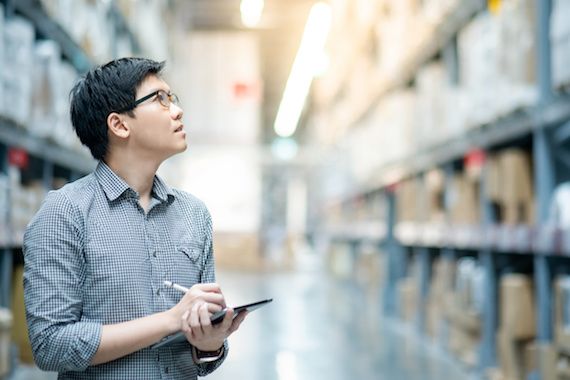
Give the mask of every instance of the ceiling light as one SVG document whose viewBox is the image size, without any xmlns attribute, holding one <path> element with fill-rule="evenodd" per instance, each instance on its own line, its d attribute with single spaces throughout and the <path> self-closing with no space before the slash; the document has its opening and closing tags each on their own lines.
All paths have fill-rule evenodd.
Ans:
<svg viewBox="0 0 570 380">
<path fill-rule="evenodd" d="M 312 6 L 308 19 L 298 52 L 289 77 L 286 86 L 276 118 L 274 127 L 275 131 L 279 136 L 288 137 L 292 135 L 295 131 L 307 97 L 313 77 L 315 76 L 316 62 L 322 62 L 323 59 L 324 49 L 331 23 L 331 10 L 330 5 L 320 2 Z"/>
<path fill-rule="evenodd" d="M 242 0 L 240 6 L 241 18 L 244 25 L 250 28 L 257 26 L 261 18 L 264 6 L 264 0 Z"/>
</svg>

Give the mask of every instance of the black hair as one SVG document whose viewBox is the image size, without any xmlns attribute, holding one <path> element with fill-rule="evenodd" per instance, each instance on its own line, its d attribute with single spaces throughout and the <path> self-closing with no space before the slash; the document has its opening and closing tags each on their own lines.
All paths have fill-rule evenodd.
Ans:
<svg viewBox="0 0 570 380">
<path fill-rule="evenodd" d="M 72 125 L 82 144 L 88 147 L 95 159 L 101 160 L 105 157 L 108 147 L 108 137 L 107 116 L 113 112 L 125 112 L 134 117 L 133 111 L 137 89 L 148 75 L 160 75 L 165 63 L 142 58 L 120 58 L 94 68 L 87 72 L 75 85 L 71 91 L 70 96 L 71 100 L 70 111 Z"/>
</svg>

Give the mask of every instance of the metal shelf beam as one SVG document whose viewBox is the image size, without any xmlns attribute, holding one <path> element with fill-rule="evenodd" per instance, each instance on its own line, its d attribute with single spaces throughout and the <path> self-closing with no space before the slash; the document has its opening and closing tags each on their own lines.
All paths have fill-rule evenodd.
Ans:
<svg viewBox="0 0 570 380">
<path fill-rule="evenodd" d="M 32 136 L 25 130 L 9 120 L 0 116 L 0 142 L 8 146 L 19 147 L 24 149 L 31 154 L 50 162 L 72 170 L 84 173 L 92 171 L 96 165 L 95 161 L 90 157 L 57 145 L 44 139 Z"/>
</svg>

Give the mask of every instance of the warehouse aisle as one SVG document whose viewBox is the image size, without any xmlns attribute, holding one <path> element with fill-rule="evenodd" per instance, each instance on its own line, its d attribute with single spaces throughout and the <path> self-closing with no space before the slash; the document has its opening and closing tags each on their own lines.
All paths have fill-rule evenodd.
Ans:
<svg viewBox="0 0 570 380">
<path fill-rule="evenodd" d="M 221 271 L 217 277 L 230 304 L 253 301 L 264 298 L 274 297 L 273 303 L 251 314 L 234 337 L 230 338 L 230 356 L 219 370 L 212 374 L 208 379 L 289 380 L 388 380 L 473 379 L 475 375 L 469 375 L 453 360 L 434 347 L 424 347 L 414 331 L 383 319 L 374 305 L 370 304 L 360 290 L 350 283 L 336 280 L 319 271 L 284 273 L 250 274 L 227 272 Z"/>
</svg>

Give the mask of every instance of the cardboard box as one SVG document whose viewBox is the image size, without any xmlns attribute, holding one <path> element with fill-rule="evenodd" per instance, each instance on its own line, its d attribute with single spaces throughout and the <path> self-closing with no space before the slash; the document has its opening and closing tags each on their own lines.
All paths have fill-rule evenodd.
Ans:
<svg viewBox="0 0 570 380">
<path fill-rule="evenodd" d="M 451 193 L 448 199 L 449 203 L 448 208 L 449 212 L 450 222 L 454 224 L 465 225 L 469 225 L 478 224 L 480 219 L 479 202 L 479 182 L 471 180 L 463 174 L 456 174 L 452 180 Z"/>
<path fill-rule="evenodd" d="M 418 300 L 418 290 L 417 284 L 411 276 L 406 278 L 402 279 L 398 282 L 397 288 L 399 303 L 399 312 L 400 316 L 404 321 L 411 322 L 415 319 L 417 314 Z"/>
<path fill-rule="evenodd" d="M 536 369 L 538 357 L 538 347 L 534 344 L 513 339 L 509 333 L 500 329 L 497 332 L 497 343 L 499 362 L 503 376 L 508 380 L 525 380 L 530 372 Z"/>
<path fill-rule="evenodd" d="M 526 152 L 520 149 L 513 148 L 504 150 L 493 155 L 489 155 L 486 164 L 486 194 L 489 199 L 497 204 L 498 208 L 498 221 L 507 224 L 533 224 L 535 220 L 535 214 L 533 180 L 533 170 L 530 155 Z"/>
<path fill-rule="evenodd" d="M 536 324 L 535 307 L 533 281 L 529 276 L 521 274 L 509 274 L 503 276 L 500 280 L 500 313 L 499 323 L 501 331 L 512 340 L 524 340 L 534 338 L 536 334 Z"/>
<path fill-rule="evenodd" d="M 555 279 L 554 288 L 554 336 L 557 349 L 563 352 L 567 355 L 570 355 L 570 276 L 560 276 Z"/>
<path fill-rule="evenodd" d="M 14 269 L 13 275 L 12 290 L 13 288 L 12 299 L 12 306 L 13 322 L 12 337 L 13 341 L 18 347 L 20 361 L 27 364 L 34 364 L 34 361 L 31 346 L 28 335 L 26 320 L 24 300 L 23 278 L 24 266 L 19 266 Z"/>
<path fill-rule="evenodd" d="M 427 317 L 426 325 L 427 333 L 436 339 L 443 338 L 443 324 L 446 314 L 445 312 L 446 304 L 445 300 L 448 294 L 452 292 L 455 269 L 455 262 L 437 257 L 433 264 L 433 274 L 431 280 L 427 302 Z"/>
<path fill-rule="evenodd" d="M 385 286 L 385 284 L 387 277 L 387 255 L 384 253 L 369 247 L 363 248 L 356 260 L 355 281 L 368 291 L 377 291 Z"/>
<path fill-rule="evenodd" d="M 214 235 L 214 254 L 216 267 L 225 268 L 247 270 L 254 270 L 262 268 L 262 258 L 260 254 L 260 245 L 259 236 L 255 233 L 228 233 L 216 232 Z"/>
<path fill-rule="evenodd" d="M 397 190 L 397 222 L 413 222 L 417 220 L 419 198 L 420 200 L 419 192 L 422 191 L 419 186 L 418 181 L 414 178 L 403 181 L 399 184 Z"/>
<path fill-rule="evenodd" d="M 480 340 L 480 334 L 474 334 L 465 330 L 458 325 L 452 324 L 449 328 L 449 350 L 453 353 L 461 360 L 461 362 L 470 368 L 474 368 L 477 363 L 477 353 Z"/>
<path fill-rule="evenodd" d="M 541 380 L 558 380 L 557 371 L 557 360 L 558 356 L 554 346 L 547 344 L 537 344 L 538 360 L 539 375 Z"/>
<path fill-rule="evenodd" d="M 12 314 L 9 309 L 0 308 L 0 378 L 4 378 L 10 371 L 10 363 L 11 359 L 10 354 L 10 345 L 11 341 L 10 337 L 13 320 Z"/>
<path fill-rule="evenodd" d="M 514 148 L 502 150 L 500 153 L 499 160 L 500 170 L 503 181 L 502 202 L 522 202 L 532 200 L 534 196 L 533 185 L 533 170 L 529 153 L 520 149 Z"/>
<path fill-rule="evenodd" d="M 426 221 L 432 223 L 441 223 L 445 222 L 445 206 L 444 202 L 445 180 L 445 175 L 443 171 L 438 169 L 434 169 L 427 172 L 425 176 L 425 189 L 427 205 L 427 214 L 425 218 Z"/>
</svg>

